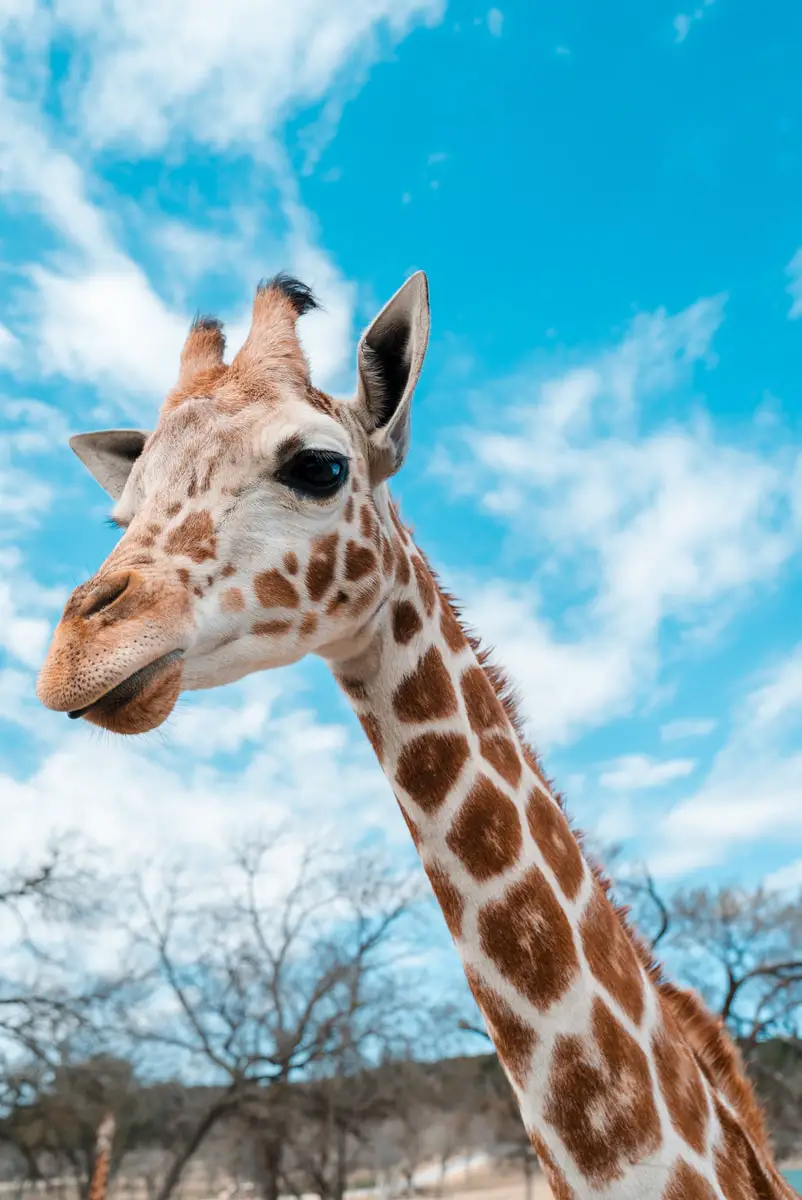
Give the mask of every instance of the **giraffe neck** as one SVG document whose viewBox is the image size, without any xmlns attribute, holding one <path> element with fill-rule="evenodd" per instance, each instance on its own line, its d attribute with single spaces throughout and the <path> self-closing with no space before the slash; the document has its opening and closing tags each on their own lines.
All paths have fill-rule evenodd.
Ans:
<svg viewBox="0 0 802 1200">
<path fill-rule="evenodd" d="M 461 958 L 467 979 L 516 1096 L 524 1122 L 558 1200 L 587 1196 L 658 1198 L 791 1195 L 770 1163 L 759 1114 L 744 1079 L 730 1087 L 718 1087 L 704 1060 L 705 1036 L 725 1037 L 690 997 L 662 983 L 607 895 L 607 890 L 586 859 L 521 732 L 500 676 L 461 627 L 454 609 L 407 534 L 397 522 L 395 586 L 371 642 L 358 656 L 329 663 L 340 685 L 348 695 L 395 794 Z M 683 1005 L 689 1005 L 698 1020 L 696 1040 L 682 1027 Z M 724 1038 L 725 1053 L 737 1054 Z M 723 1050 L 717 1043 L 710 1062 Z"/>
</svg>

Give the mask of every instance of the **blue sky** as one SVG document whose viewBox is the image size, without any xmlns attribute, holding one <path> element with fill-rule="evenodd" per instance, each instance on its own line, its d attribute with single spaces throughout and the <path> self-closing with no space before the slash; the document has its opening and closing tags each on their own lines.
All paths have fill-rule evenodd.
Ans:
<svg viewBox="0 0 802 1200">
<path fill-rule="evenodd" d="M 173 378 L 186 325 L 195 309 L 217 311 L 241 337 L 258 278 L 285 267 L 314 286 L 326 308 L 302 324 L 318 383 L 342 395 L 351 390 L 357 333 L 413 268 L 428 271 L 433 305 L 433 340 L 416 401 L 412 452 L 395 490 L 422 544 L 520 684 L 532 734 L 579 824 L 649 862 L 661 880 L 802 883 L 802 645 L 799 628 L 802 527 L 802 105 L 797 78 L 802 11 L 783 4 L 759 14 L 742 0 L 659 3 L 501 0 L 501 7 L 442 0 L 231 0 L 227 2 L 1 0 L 5 39 L 0 110 L 2 439 L 0 443 L 0 767 L 8 863 L 41 853 L 49 837 L 76 828 L 103 848 L 108 862 L 137 865 L 170 853 L 206 871 L 240 832 L 275 820 L 408 856 L 408 836 L 357 724 L 319 663 L 187 699 L 162 735 L 119 742 L 46 713 L 33 698 L 35 672 L 66 593 L 97 566 L 113 543 L 103 495 L 65 446 L 69 432 L 108 425 L 148 425 Z"/>
</svg>

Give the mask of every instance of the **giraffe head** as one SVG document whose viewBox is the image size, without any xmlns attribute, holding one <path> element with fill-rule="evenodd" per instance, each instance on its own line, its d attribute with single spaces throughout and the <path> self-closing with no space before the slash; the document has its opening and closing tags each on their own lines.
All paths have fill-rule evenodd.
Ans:
<svg viewBox="0 0 802 1200">
<path fill-rule="evenodd" d="M 73 591 L 57 627 L 38 681 L 38 696 L 47 707 L 124 734 L 154 729 L 169 715 L 181 691 L 219 686 L 257 670 L 293 663 L 309 652 L 331 656 L 358 649 L 371 635 L 390 590 L 400 546 L 384 481 L 400 467 L 408 445 L 411 398 L 423 361 L 430 326 L 426 277 L 418 272 L 398 291 L 363 334 L 357 350 L 358 386 L 355 399 L 337 402 L 314 387 L 296 332 L 297 318 L 316 305 L 308 287 L 282 275 L 258 287 L 248 338 L 229 366 L 223 361 L 224 337 L 219 321 L 196 319 L 183 348 L 177 385 L 167 396 L 154 431 L 120 430 L 82 434 L 70 439 L 73 450 L 113 500 L 112 518 L 124 535 L 95 575 Z"/>
</svg>

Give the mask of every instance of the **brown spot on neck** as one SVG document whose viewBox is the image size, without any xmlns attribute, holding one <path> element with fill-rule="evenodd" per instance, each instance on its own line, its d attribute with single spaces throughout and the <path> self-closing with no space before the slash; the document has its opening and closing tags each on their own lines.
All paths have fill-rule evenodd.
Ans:
<svg viewBox="0 0 802 1200">
<path fill-rule="evenodd" d="M 780 1197 L 794 1195 L 782 1182 L 772 1168 L 762 1162 L 746 1133 L 720 1101 L 716 1098 L 715 1106 L 722 1133 L 714 1154 L 716 1174 L 719 1184 L 727 1200 L 776 1200 Z"/>
<path fill-rule="evenodd" d="M 431 732 L 412 739 L 402 750 L 399 756 L 396 773 L 396 782 L 425 813 L 432 814 L 444 803 L 452 788 L 456 785 L 463 767 L 469 756 L 468 740 L 459 733 Z"/>
<path fill-rule="evenodd" d="M 727 1035 L 720 1020 L 709 1012 L 695 993 L 683 990 L 668 982 L 659 980 L 660 991 L 695 1058 L 711 1083 L 729 1102 L 752 1143 L 768 1154 L 770 1150 L 762 1115 L 751 1086 L 746 1077 L 740 1053 Z M 657 975 L 657 969 L 653 967 L 653 974 Z"/>
<path fill-rule="evenodd" d="M 473 996 L 485 1019 L 492 1039 L 503 1065 L 519 1089 L 525 1088 L 529 1072 L 532 1053 L 538 1042 L 536 1031 L 520 1018 L 509 1005 L 495 990 L 483 983 L 476 971 L 469 967 L 465 972 Z"/>
<path fill-rule="evenodd" d="M 370 713 L 359 713 L 358 718 L 379 762 L 382 760 L 383 746 L 383 739 L 379 723 L 374 714 Z"/>
<path fill-rule="evenodd" d="M 434 611 L 437 598 L 437 589 L 433 578 L 426 564 L 416 555 L 412 561 L 413 568 L 418 586 L 419 593 L 427 616 L 431 616 Z"/>
<path fill-rule="evenodd" d="M 592 972 L 635 1024 L 640 1024 L 644 1007 L 644 987 L 640 964 L 635 954 L 631 940 L 620 924 L 614 909 L 600 885 L 595 880 L 593 894 L 582 918 L 580 930 L 584 951 Z"/>
<path fill-rule="evenodd" d="M 441 631 L 448 647 L 455 654 L 463 650 L 468 645 L 467 636 L 463 630 L 448 598 L 441 591 L 440 595 L 441 613 Z"/>
<path fill-rule="evenodd" d="M 491 729 L 503 728 L 506 723 L 502 706 L 482 666 L 471 666 L 463 672 L 460 682 L 468 720 L 475 733 L 481 734 Z"/>
<path fill-rule="evenodd" d="M 554 873 L 565 896 L 572 901 L 576 899 L 585 873 L 585 867 L 576 841 L 570 830 L 567 819 L 555 802 L 544 795 L 537 785 L 531 791 L 527 805 L 527 820 L 531 834 L 540 849 L 547 864 Z"/>
<path fill-rule="evenodd" d="M 682 1160 L 672 1173 L 661 1200 L 717 1200 L 716 1193 L 704 1177 Z"/>
<path fill-rule="evenodd" d="M 457 813 L 446 840 L 449 847 L 476 880 L 484 882 L 514 865 L 520 854 L 522 846 L 521 822 L 516 808 L 512 801 L 487 778 L 480 775 Z"/>
<path fill-rule="evenodd" d="M 440 908 L 452 937 L 456 941 L 460 936 L 465 902 L 462 895 L 443 869 L 439 863 L 428 863 L 425 867 L 427 875 Z"/>
<path fill-rule="evenodd" d="M 593 1001 L 590 1036 L 562 1035 L 556 1041 L 552 1056 L 547 1100 L 544 1106 L 544 1117 L 555 1129 L 575 1163 L 592 1187 L 599 1188 L 623 1177 L 626 1168 L 654 1154 L 661 1145 L 660 1123 L 652 1095 L 652 1084 L 646 1055 L 598 997 Z"/>
<path fill-rule="evenodd" d="M 511 787 L 516 788 L 520 781 L 523 769 L 522 763 L 516 747 L 510 739 L 492 734 L 480 738 L 480 751 L 482 756 Z"/>
<path fill-rule="evenodd" d="M 367 687 L 362 679 L 345 677 L 337 674 L 336 678 L 342 688 L 352 700 L 360 701 L 367 699 Z"/>
<path fill-rule="evenodd" d="M 709 1115 L 706 1093 L 700 1069 L 687 1048 L 665 1000 L 661 998 L 661 1022 L 652 1039 L 652 1048 L 660 1086 L 672 1124 L 677 1132 L 697 1154 L 704 1155 Z"/>
<path fill-rule="evenodd" d="M 530 1140 L 540 1162 L 555 1200 L 577 1200 L 576 1194 L 569 1185 L 563 1172 L 559 1167 L 544 1141 L 535 1133 L 530 1131 Z"/>
<path fill-rule="evenodd" d="M 414 671 L 403 680 L 394 693 L 393 706 L 397 717 L 404 722 L 424 722 L 453 716 L 457 710 L 456 694 L 439 650 L 432 646 L 422 658 Z"/>
<path fill-rule="evenodd" d="M 570 923 L 544 875 L 537 867 L 533 867 L 501 898 L 486 905 L 479 914 L 479 930 L 482 948 L 510 983 L 540 1011 L 546 1011 L 565 994 L 578 976 L 579 966 Z"/>
<path fill-rule="evenodd" d="M 392 621 L 393 635 L 396 642 L 400 644 L 408 644 L 417 633 L 423 628 L 422 622 L 414 605 L 409 600 L 402 600 L 394 603 L 392 609 Z"/>
</svg>

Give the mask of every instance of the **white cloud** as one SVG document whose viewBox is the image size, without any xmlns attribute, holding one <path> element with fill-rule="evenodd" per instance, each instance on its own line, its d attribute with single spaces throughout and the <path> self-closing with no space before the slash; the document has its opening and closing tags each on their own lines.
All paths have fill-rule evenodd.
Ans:
<svg viewBox="0 0 802 1200">
<path fill-rule="evenodd" d="M 769 874 L 765 880 L 765 886 L 770 889 L 793 891 L 796 892 L 802 889 L 802 857 L 789 864 Z"/>
<path fill-rule="evenodd" d="M 531 585 L 491 583 L 468 579 L 456 582 L 456 591 L 464 601 L 467 620 L 479 631 L 486 644 L 498 647 L 498 660 L 509 668 L 523 696 L 522 711 L 531 723 L 538 745 L 545 747 L 568 742 L 580 730 L 625 711 L 637 687 L 640 669 L 646 665 L 630 646 L 590 632 L 580 637 L 561 636 L 539 611 L 536 589 Z"/>
<path fill-rule="evenodd" d="M 686 777 L 692 773 L 696 765 L 695 760 L 689 759 L 656 760 L 644 755 L 634 754 L 622 756 L 608 764 L 599 777 L 599 783 L 603 788 L 620 791 L 636 791 L 661 787 L 670 782 Z"/>
<path fill-rule="evenodd" d="M 67 436 L 66 422 L 62 414 L 50 406 L 34 400 L 0 397 L 0 415 L 5 425 L 0 434 L 0 543 L 16 535 L 22 527 L 36 525 L 44 511 L 48 510 L 53 498 L 53 489 L 50 483 L 34 472 L 21 466 L 21 459 L 60 451 Z"/>
<path fill-rule="evenodd" d="M 35 524 L 42 513 L 49 508 L 53 497 L 52 488 L 47 482 L 15 466 L 8 460 L 8 445 L 5 439 L 0 435 L 0 542 L 17 530 L 19 526 Z"/>
<path fill-rule="evenodd" d="M 169 310 L 154 292 L 143 273 L 129 261 L 115 255 L 116 263 L 64 275 L 36 266 L 31 273 L 38 292 L 37 334 L 43 371 L 94 385 L 113 404 L 128 408 L 127 396 L 162 396 L 175 381 L 180 351 L 188 329 L 188 319 Z"/>
<path fill-rule="evenodd" d="M 697 629 L 724 605 L 735 605 L 757 583 L 771 579 L 800 544 L 800 529 L 789 516 L 793 474 L 791 451 L 762 452 L 750 441 L 743 447 L 725 441 L 698 408 L 684 423 L 655 421 L 649 407 L 659 395 L 686 389 L 698 364 L 713 365 L 712 339 L 723 317 L 723 297 L 700 300 L 674 316 L 661 311 L 636 318 L 617 347 L 559 376 L 537 382 L 524 374 L 481 392 L 477 425 L 444 435 L 434 466 L 458 494 L 478 494 L 483 507 L 509 528 L 517 560 L 537 562 L 537 575 L 524 585 L 503 580 L 457 587 L 469 599 L 468 612 L 522 684 L 537 741 L 567 742 L 581 730 L 630 711 L 639 693 L 651 685 L 657 673 L 659 632 L 669 618 L 683 629 Z M 588 597 L 553 621 L 542 598 L 560 587 L 563 593 Z"/>
<path fill-rule="evenodd" d="M 791 278 L 786 290 L 791 297 L 791 306 L 789 313 L 789 319 L 798 319 L 802 314 L 802 248 L 800 248 L 789 263 L 785 273 Z"/>
<path fill-rule="evenodd" d="M 42 709 L 34 694 L 31 673 L 13 666 L 0 669 L 0 721 L 18 727 L 37 738 L 43 732 Z"/>
<path fill-rule="evenodd" d="M 492 8 L 488 11 L 487 18 L 487 23 L 488 29 L 492 36 L 497 38 L 502 36 L 504 20 L 504 14 L 497 8 Z"/>
<path fill-rule="evenodd" d="M 4 324 L 0 323 L 0 366 L 6 366 L 13 365 L 18 359 L 20 345 L 19 341 L 13 333 Z"/>
<path fill-rule="evenodd" d="M 686 39 L 693 25 L 699 22 L 704 18 L 706 10 L 712 6 L 715 0 L 702 0 L 701 5 L 687 14 L 680 14 L 675 17 L 673 21 L 673 25 L 675 33 L 675 41 L 679 44 L 683 43 Z"/>
<path fill-rule="evenodd" d="M 736 714 L 727 742 L 716 757 L 707 777 L 695 792 L 685 797 L 668 812 L 655 831 L 655 844 L 660 847 L 649 860 L 656 875 L 674 876 L 725 860 L 734 848 L 781 834 L 785 845 L 802 842 L 802 806 L 800 802 L 800 782 L 802 778 L 802 755 L 787 736 L 798 731 L 802 714 L 802 642 L 788 657 L 767 673 L 748 694 Z"/>
<path fill-rule="evenodd" d="M 135 739 L 112 738 L 55 714 L 47 723 L 50 744 L 29 776 L 20 778 L 0 774 L 0 789 L 8 816 L 0 859 L 6 864 L 40 852 L 46 837 L 80 829 L 101 852 L 110 872 L 136 867 L 173 855 L 199 874 L 218 870 L 233 840 L 249 829 L 287 827 L 298 843 L 309 840 L 310 830 L 333 847 L 371 837 L 408 847 L 408 835 L 394 800 L 356 723 L 325 722 L 305 709 L 276 714 L 276 697 L 286 682 L 295 693 L 300 685 L 284 670 L 228 689 L 224 700 L 201 696 L 172 718 L 159 736 Z M 17 673 L 0 677 L 0 715 L 32 691 L 32 680 Z M 230 755 L 247 750 L 247 760 L 232 771 L 229 760 L 213 759 L 213 755 Z"/>
<path fill-rule="evenodd" d="M 124 145 L 148 152 L 187 138 L 218 148 L 245 143 L 262 150 L 286 115 L 335 91 L 346 69 L 358 70 L 381 55 L 384 46 L 399 42 L 415 23 L 438 21 L 444 8 L 442 0 L 343 0 L 335 6 L 323 0 L 300 0 L 289 7 L 278 0 L 232 0 L 223 6 L 204 0 L 188 5 L 179 0 L 121 0 L 109 5 L 97 0 L 63 0 L 57 7 L 56 30 L 80 40 L 86 67 L 77 100 L 81 123 L 94 146 Z"/>
<path fill-rule="evenodd" d="M 61 606 L 66 598 L 61 589 L 44 588 L 29 577 L 24 569 L 21 555 L 15 547 L 0 548 L 0 648 L 17 661 L 31 668 L 37 667 L 41 662 L 52 627 L 52 616 Z"/>
<path fill-rule="evenodd" d="M 676 36 L 676 41 L 681 44 L 686 38 L 691 26 L 691 18 L 684 14 L 679 14 L 674 19 L 673 24 Z"/>
<path fill-rule="evenodd" d="M 759 731 L 769 728 L 778 728 L 790 719 L 797 720 L 802 712 L 802 643 L 791 655 L 778 665 L 767 680 L 750 694 L 746 708 L 744 719 L 752 730 Z"/>
<path fill-rule="evenodd" d="M 784 846 L 802 839 L 802 814 L 799 803 L 802 772 L 802 754 L 791 754 L 787 758 L 749 755 L 747 769 L 742 747 L 730 744 L 717 760 L 711 773 L 700 789 L 673 808 L 659 826 L 654 839 L 662 848 L 648 859 L 654 874 L 663 877 L 675 877 L 702 867 L 724 862 L 733 849 L 760 841 L 782 832 Z"/>
<path fill-rule="evenodd" d="M 661 739 L 666 742 L 706 737 L 716 729 L 718 723 L 716 719 L 710 718 L 686 718 L 670 721 L 661 726 L 660 733 Z"/>
<path fill-rule="evenodd" d="M 169 738 L 172 745 L 191 751 L 194 758 L 211 758 L 220 754 L 233 754 L 248 746 L 257 746 L 266 739 L 268 724 L 279 696 L 288 692 L 286 680 L 279 681 L 275 674 L 248 677 L 239 687 L 242 703 L 232 705 L 229 696 L 187 697 L 181 701 L 169 727 Z"/>
</svg>

